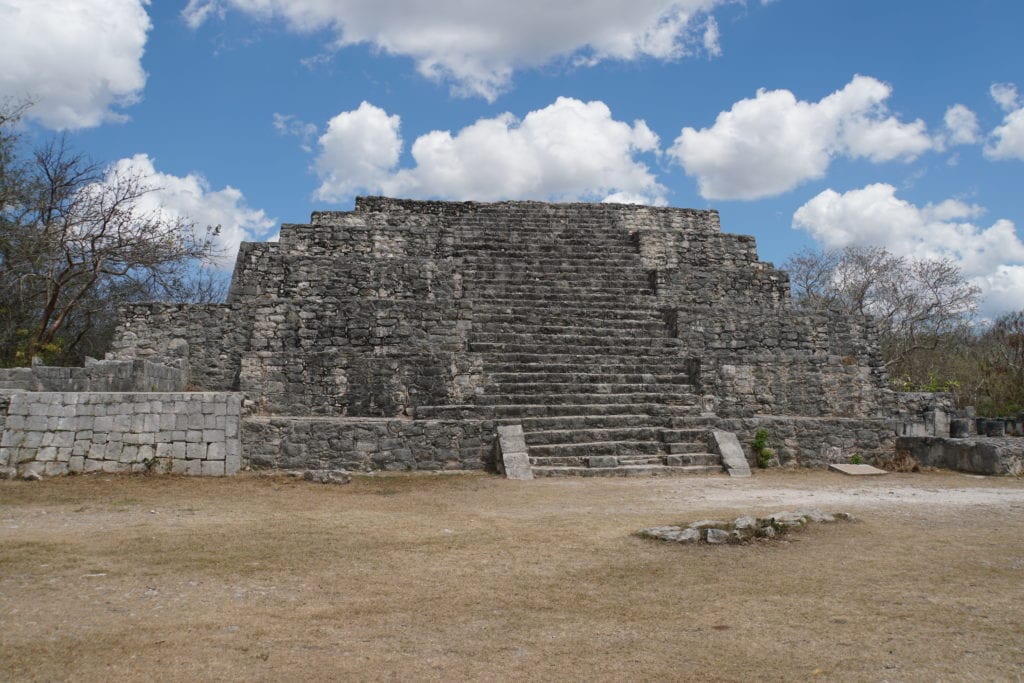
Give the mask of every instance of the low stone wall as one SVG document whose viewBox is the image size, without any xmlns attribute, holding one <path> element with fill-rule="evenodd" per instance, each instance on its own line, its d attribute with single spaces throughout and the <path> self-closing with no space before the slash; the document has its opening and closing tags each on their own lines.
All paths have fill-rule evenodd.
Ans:
<svg viewBox="0 0 1024 683">
<path fill-rule="evenodd" d="M 246 418 L 242 424 L 245 462 L 255 468 L 376 470 L 403 471 L 420 470 L 473 470 L 493 467 L 496 425 L 493 421 L 477 420 L 447 421 L 387 419 L 294 418 Z"/>
<path fill-rule="evenodd" d="M 27 392 L 9 394 L 5 421 L 0 439 L 0 471 L 13 476 L 52 475 L 85 472 L 141 472 L 145 471 L 220 476 L 237 472 L 241 466 L 240 424 L 241 395 L 232 393 L 126 393 Z"/>
<path fill-rule="evenodd" d="M 147 391 L 152 392 L 181 391 L 186 387 L 182 368 L 141 360 L 87 360 L 85 367 L 60 367 L 37 365 L 30 367 L 0 369 L 0 389 L 12 389 L 24 391 L 49 391 L 120 392 Z"/>
<path fill-rule="evenodd" d="M 757 460 L 751 449 L 751 444 L 759 428 L 768 432 L 767 446 L 773 450 L 780 464 L 822 468 L 836 462 L 848 462 L 855 454 L 867 462 L 892 457 L 895 440 L 895 421 L 888 419 L 826 418 L 815 418 L 776 416 L 759 416 L 748 418 L 719 419 L 715 423 L 716 428 L 736 433 L 751 466 L 756 468 Z"/>
<path fill-rule="evenodd" d="M 978 437 L 957 439 L 936 437 L 901 437 L 896 440 L 896 453 L 910 455 L 919 465 L 942 468 L 986 475 L 1010 475 L 1019 476 L 1024 474 L 1024 439 L 1016 437 Z"/>
</svg>

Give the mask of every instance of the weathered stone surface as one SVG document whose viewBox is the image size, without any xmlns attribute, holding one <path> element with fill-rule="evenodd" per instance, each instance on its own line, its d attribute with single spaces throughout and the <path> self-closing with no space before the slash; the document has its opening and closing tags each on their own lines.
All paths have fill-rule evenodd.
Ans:
<svg viewBox="0 0 1024 683">
<path fill-rule="evenodd" d="M 755 517 L 749 516 L 742 516 L 735 519 L 732 524 L 732 528 L 739 530 L 756 529 L 758 525 L 758 521 Z"/>
<path fill-rule="evenodd" d="M 305 470 L 302 476 L 307 481 L 325 484 L 342 485 L 351 483 L 352 477 L 348 472 L 340 470 Z"/>
<path fill-rule="evenodd" d="M 11 422 L 0 443 L 8 463 L 43 462 L 46 470 L 138 469 L 154 458 L 173 472 L 231 474 L 243 466 L 358 470 L 510 469 L 494 449 L 498 427 L 519 423 L 523 444 L 504 448 L 521 472 L 593 476 L 728 471 L 731 476 L 749 476 L 749 440 L 764 427 L 781 463 L 820 466 L 858 452 L 869 458 L 892 450 L 892 418 L 941 430 L 945 414 L 931 397 L 901 399 L 887 389 L 874 328 L 869 320 L 832 314 L 806 314 L 793 308 L 787 275 L 759 259 L 753 237 L 722 233 L 716 211 L 605 204 L 425 202 L 362 197 L 353 212 L 316 212 L 307 224 L 283 225 L 276 244 L 242 244 L 225 305 L 139 304 L 124 307 L 109 358 L 80 369 L 33 367 L 0 375 L 19 390 L 69 389 L 63 404 L 35 404 L 30 411 L 0 410 Z M 188 388 L 232 393 L 211 402 L 199 394 L 148 396 L 146 410 L 93 409 L 69 399 L 84 389 L 120 390 L 151 392 Z"/>
<path fill-rule="evenodd" d="M 693 522 L 688 527 L 699 530 L 703 530 L 711 528 L 722 529 L 726 529 L 730 527 L 729 522 L 722 520 L 714 520 L 706 519 Z"/>
<path fill-rule="evenodd" d="M 7 410 L 17 415 L 37 415 L 39 421 L 25 421 L 17 431 L 5 429 L 0 454 L 17 473 L 33 472 L 45 476 L 94 471 L 163 473 L 182 472 L 220 476 L 237 472 L 241 461 L 236 455 L 230 470 L 224 466 L 227 453 L 241 453 L 238 436 L 230 438 L 220 429 L 190 432 L 196 439 L 185 444 L 187 434 L 161 430 L 163 418 L 195 414 L 200 417 L 226 415 L 229 407 L 233 407 L 236 417 L 241 408 L 236 396 L 224 393 L 144 392 L 16 392 L 7 397 Z M 175 467 L 172 458 L 186 456 L 198 462 L 194 468 Z"/>
<path fill-rule="evenodd" d="M 897 439 L 896 448 L 898 453 L 905 453 L 923 466 L 938 467 L 985 475 L 1008 475 L 1019 476 L 1024 473 L 1024 439 L 1017 437 L 1003 437 L 997 438 L 981 437 L 959 438 L 922 437 L 914 438 L 901 437 Z"/>
<path fill-rule="evenodd" d="M 835 471 L 846 475 L 855 476 L 874 476 L 887 474 L 886 471 L 867 464 L 831 463 L 828 467 L 829 470 Z"/>
<path fill-rule="evenodd" d="M 709 528 L 704 531 L 706 543 L 711 544 L 722 544 L 730 542 L 731 536 L 730 532 L 723 529 L 713 528 Z"/>
<path fill-rule="evenodd" d="M 762 518 L 745 515 L 737 518 L 731 523 L 718 520 L 702 520 L 692 523 L 686 528 L 677 525 L 649 527 L 637 533 L 641 537 L 671 542 L 686 543 L 704 542 L 710 544 L 723 544 L 727 543 L 740 544 L 752 542 L 756 540 L 768 540 L 776 538 L 790 530 L 798 529 L 812 523 L 830 523 L 838 520 L 852 521 L 853 517 L 846 513 L 827 513 L 818 508 L 801 508 L 793 511 L 780 511 Z"/>
<path fill-rule="evenodd" d="M 498 426 L 497 447 L 499 451 L 499 467 L 508 479 L 519 480 L 533 480 L 533 475 L 526 444 L 521 425 Z"/>
<path fill-rule="evenodd" d="M 718 430 L 713 430 L 712 433 L 718 452 L 722 457 L 723 464 L 730 477 L 751 477 L 751 470 L 735 433 Z"/>
</svg>

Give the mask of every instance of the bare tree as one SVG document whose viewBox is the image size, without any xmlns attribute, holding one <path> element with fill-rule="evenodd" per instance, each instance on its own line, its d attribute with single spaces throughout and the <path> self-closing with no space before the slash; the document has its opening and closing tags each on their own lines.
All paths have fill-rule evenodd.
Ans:
<svg viewBox="0 0 1024 683">
<path fill-rule="evenodd" d="M 1 363 L 21 365 L 40 352 L 70 352 L 84 344 L 87 337 L 104 319 L 107 324 L 118 303 L 131 300 L 177 298 L 195 288 L 196 266 L 214 256 L 217 228 L 198 229 L 195 223 L 142 209 L 140 200 L 154 190 L 138 172 L 106 169 L 69 148 L 61 137 L 36 150 L 26 162 L 19 157 L 15 139 L 0 137 L 0 159 L 6 161 L 0 181 L 0 288 L 3 321 Z"/>
<path fill-rule="evenodd" d="M 980 398 L 977 402 L 982 410 L 989 414 L 1013 414 L 1024 410 L 1024 309 L 1002 315 L 979 337 L 975 352 L 977 360 L 977 392 Z"/>
<path fill-rule="evenodd" d="M 876 320 L 882 336 L 883 349 L 888 364 L 898 366 L 917 350 L 934 348 L 945 335 L 951 334 L 971 321 L 975 313 L 980 289 L 966 281 L 958 266 L 949 259 L 910 259 L 893 255 L 882 247 L 848 247 L 842 250 L 820 251 L 806 249 L 795 255 L 783 267 L 790 271 L 794 297 L 798 306 L 807 309 L 837 308 L 853 313 L 868 315 Z"/>
</svg>

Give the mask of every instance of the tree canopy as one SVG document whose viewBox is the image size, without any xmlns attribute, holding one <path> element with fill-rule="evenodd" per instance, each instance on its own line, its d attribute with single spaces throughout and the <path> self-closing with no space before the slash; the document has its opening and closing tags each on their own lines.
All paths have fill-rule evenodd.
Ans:
<svg viewBox="0 0 1024 683">
<path fill-rule="evenodd" d="M 880 247 L 849 247 L 839 250 L 802 249 L 782 266 L 789 271 L 795 305 L 806 310 L 834 309 L 874 317 L 879 330 L 882 352 L 895 388 L 903 390 L 953 391 L 962 405 L 973 405 L 985 414 L 1012 414 L 1024 409 L 1024 310 L 1006 314 L 993 321 L 977 320 L 980 290 L 965 279 L 959 267 L 949 259 L 914 259 L 897 256 Z"/>
<path fill-rule="evenodd" d="M 120 303 L 144 300 L 194 300 L 203 283 L 200 268 L 215 256 L 217 227 L 199 227 L 188 220 L 159 211 L 145 210 L 140 200 L 155 189 L 137 172 L 106 167 L 73 150 L 62 136 L 29 150 L 19 138 L 16 125 L 26 107 L 8 105 L 0 110 L 0 365 L 25 365 L 36 355 L 58 362 L 78 362 L 85 355 L 100 355 L 106 348 Z"/>
</svg>

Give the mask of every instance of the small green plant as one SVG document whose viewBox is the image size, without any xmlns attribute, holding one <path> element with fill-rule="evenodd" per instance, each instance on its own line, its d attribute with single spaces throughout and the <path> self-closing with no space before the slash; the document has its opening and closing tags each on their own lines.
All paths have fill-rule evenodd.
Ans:
<svg viewBox="0 0 1024 683">
<path fill-rule="evenodd" d="M 751 445 L 753 451 L 757 459 L 758 468 L 766 468 L 774 456 L 774 451 L 767 446 L 768 438 L 768 431 L 760 428 L 756 433 Z"/>
<path fill-rule="evenodd" d="M 850 459 L 850 464 L 857 465 L 864 464 L 863 460 L 860 454 L 854 453 Z"/>
<path fill-rule="evenodd" d="M 153 457 L 143 459 L 142 464 L 144 465 L 145 471 L 147 474 L 152 472 L 159 461 L 156 456 L 151 456 Z"/>
</svg>

